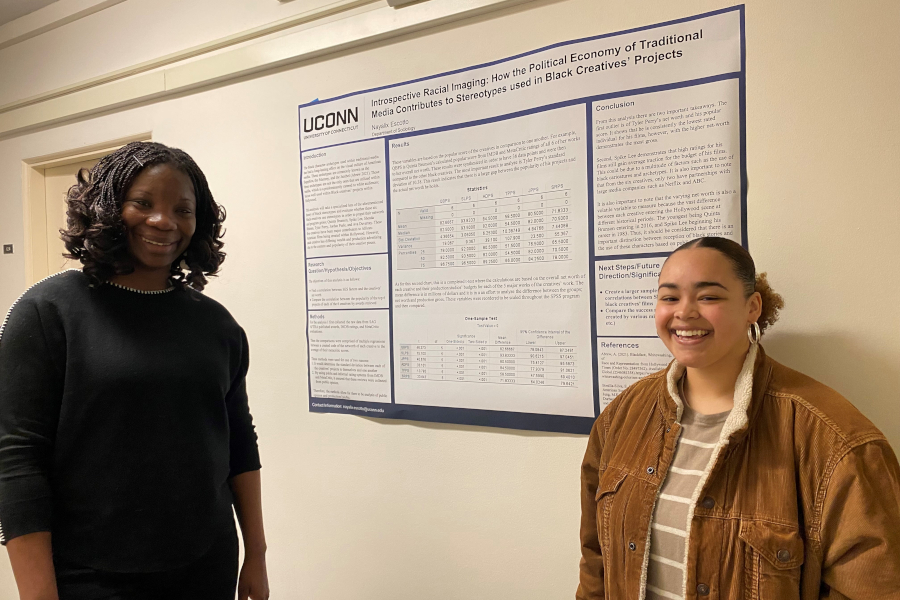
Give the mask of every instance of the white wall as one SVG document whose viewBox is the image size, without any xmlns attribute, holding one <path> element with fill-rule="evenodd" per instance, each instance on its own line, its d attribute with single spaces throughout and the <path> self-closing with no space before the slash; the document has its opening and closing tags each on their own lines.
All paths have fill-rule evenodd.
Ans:
<svg viewBox="0 0 900 600">
<path fill-rule="evenodd" d="M 208 290 L 231 310 L 251 339 L 250 399 L 261 441 L 272 597 L 335 600 L 443 600 L 572 598 L 577 581 L 578 473 L 585 437 L 398 422 L 307 412 L 304 302 L 296 105 L 316 97 L 323 98 L 496 59 L 559 41 L 663 21 L 730 5 L 714 0 L 539 0 L 514 9 L 431 30 L 233 84 L 0 141 L 0 242 L 22 244 L 21 159 L 152 130 L 155 140 L 187 149 L 205 170 L 215 193 L 229 211 L 225 271 Z M 789 303 L 766 345 L 775 357 L 824 381 L 852 399 L 900 447 L 900 313 L 891 309 L 899 296 L 897 230 L 900 221 L 900 196 L 893 181 L 900 158 L 898 111 L 900 49 L 895 40 L 900 17 L 889 1 L 747 0 L 748 88 L 749 237 L 751 252 Z M 0 312 L 16 298 L 25 280 L 21 253 L 0 259 Z M 39 64 L 53 65 L 66 51 L 38 44 Z M 87 46 L 77 54 L 81 62 L 107 67 L 103 57 Z M 10 576 L 0 580 L 0 597 L 15 597 Z M 139 30 L 138 21 L 125 21 L 118 29 Z"/>
</svg>

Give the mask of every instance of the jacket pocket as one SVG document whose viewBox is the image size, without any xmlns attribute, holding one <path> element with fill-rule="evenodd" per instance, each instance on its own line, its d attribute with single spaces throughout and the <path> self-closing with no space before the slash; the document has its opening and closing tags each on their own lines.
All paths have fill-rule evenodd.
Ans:
<svg viewBox="0 0 900 600">
<path fill-rule="evenodd" d="M 607 553 L 610 541 L 610 508 L 627 474 L 624 470 L 616 469 L 606 469 L 600 476 L 595 497 L 597 504 L 597 519 L 599 539 L 605 557 Z"/>
<path fill-rule="evenodd" d="M 801 567 L 804 561 L 805 544 L 798 527 L 758 521 L 742 521 L 739 536 L 746 545 L 745 578 L 747 593 L 745 597 L 752 600 L 774 598 L 781 600 L 799 599 Z"/>
<path fill-rule="evenodd" d="M 599 503 L 603 496 L 614 493 L 617 491 L 627 474 L 625 471 L 617 469 L 606 469 L 600 476 L 597 490 L 595 496 L 595 500 Z"/>
</svg>

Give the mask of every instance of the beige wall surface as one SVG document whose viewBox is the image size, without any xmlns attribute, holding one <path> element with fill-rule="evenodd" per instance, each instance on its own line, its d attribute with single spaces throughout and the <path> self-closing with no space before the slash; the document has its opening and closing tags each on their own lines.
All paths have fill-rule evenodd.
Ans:
<svg viewBox="0 0 900 600">
<path fill-rule="evenodd" d="M 180 51 L 224 37 L 332 4 L 338 0 L 247 1 L 231 0 L 129 0 L 0 50 L 0 107 L 5 104 Z"/>
<path fill-rule="evenodd" d="M 0 242 L 22 245 L 21 162 L 25 159 L 152 130 L 154 139 L 189 150 L 206 173 L 216 197 L 228 210 L 225 271 L 208 289 L 247 330 L 253 351 L 248 389 L 260 439 L 273 597 L 336 600 L 572 599 L 577 581 L 578 475 L 585 437 L 402 422 L 308 413 L 297 104 L 485 62 L 561 41 L 660 22 L 731 5 L 713 0 L 538 0 L 513 8 L 312 61 L 296 67 L 0 141 Z M 747 0 L 747 99 L 750 249 L 788 305 L 764 345 L 778 359 L 821 380 L 847 396 L 900 446 L 900 313 L 891 309 L 900 295 L 898 235 L 900 195 L 894 181 L 900 159 L 900 113 L 895 108 L 900 89 L 899 13 L 890 1 Z M 21 293 L 24 280 L 23 253 L 0 257 L 0 313 Z M 105 61 L 100 43 L 72 50 L 86 64 Z M 7 569 L 0 576 L 0 598 L 15 597 Z M 138 31 L 136 21 L 121 26 Z"/>
</svg>

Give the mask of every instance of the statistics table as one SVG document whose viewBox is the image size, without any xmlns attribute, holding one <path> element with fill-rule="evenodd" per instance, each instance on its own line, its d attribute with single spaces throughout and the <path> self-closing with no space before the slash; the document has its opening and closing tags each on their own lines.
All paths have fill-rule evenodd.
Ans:
<svg viewBox="0 0 900 600">
<path fill-rule="evenodd" d="M 399 209 L 395 211 L 395 227 L 398 251 L 397 270 L 463 267 L 486 265 L 564 261 L 570 260 L 571 226 L 569 189 L 556 189 L 548 192 L 534 192 L 518 195 L 509 191 L 501 198 L 495 198 L 489 193 L 476 200 L 469 196 L 462 197 L 463 201 Z"/>
<path fill-rule="evenodd" d="M 574 346 L 545 346 L 510 344 L 400 344 L 399 369 L 401 379 L 507 384 L 576 387 L 577 371 L 577 352 Z"/>
</svg>

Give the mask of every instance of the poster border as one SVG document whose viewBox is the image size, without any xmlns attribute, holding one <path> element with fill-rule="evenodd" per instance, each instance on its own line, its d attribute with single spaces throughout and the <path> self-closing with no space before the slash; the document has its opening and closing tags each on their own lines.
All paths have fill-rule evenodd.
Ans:
<svg viewBox="0 0 900 600">
<path fill-rule="evenodd" d="M 407 404 L 379 403 L 340 399 L 311 397 L 309 411 L 317 413 L 347 414 L 379 419 L 418 421 L 475 426 L 585 435 L 589 434 L 596 418 L 540 413 L 529 413 L 463 408 L 430 406 Z M 338 402 L 351 408 L 334 407 Z"/>
</svg>

